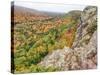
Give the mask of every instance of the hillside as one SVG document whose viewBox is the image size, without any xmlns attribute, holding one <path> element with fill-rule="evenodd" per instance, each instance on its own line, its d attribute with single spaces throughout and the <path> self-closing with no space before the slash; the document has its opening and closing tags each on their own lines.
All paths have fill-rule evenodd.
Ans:
<svg viewBox="0 0 100 75">
<path fill-rule="evenodd" d="M 96 7 L 89 6 L 82 11 L 76 10 L 71 11 L 68 13 L 62 13 L 64 14 L 50 12 L 40 11 L 23 7 L 17 6 L 13 6 L 11 7 L 12 13 L 12 17 L 11 15 L 12 21 L 11 19 L 12 25 L 12 72 L 16 73 L 35 72 L 41 72 L 58 71 L 69 70 L 73 69 L 77 70 L 78 69 L 83 69 L 83 67 L 81 67 L 78 65 L 80 62 L 84 64 L 82 60 L 81 61 L 82 58 L 86 60 L 87 58 L 83 56 L 79 56 L 78 52 L 84 55 L 84 51 L 87 57 L 90 54 L 89 58 L 90 58 L 89 62 L 90 61 L 92 57 L 90 53 L 94 51 L 92 54 L 94 55 L 93 58 L 94 59 L 96 60 L 95 56 L 96 58 L 96 45 L 95 47 L 93 46 L 93 49 L 89 50 L 88 51 L 88 47 L 91 47 L 92 49 L 91 45 L 95 45 L 95 43 L 89 43 L 92 42 L 94 40 L 96 40 L 96 35 L 97 23 L 96 25 L 97 18 L 96 20 L 97 11 Z M 76 63 L 76 59 L 78 63 L 74 64 L 74 67 L 70 66 L 73 65 L 73 64 L 74 59 Z M 90 68 L 94 68 L 97 66 L 95 65 L 94 64 L 95 67 L 88 67 Z M 68 61 L 72 64 L 69 65 Z M 67 67 L 69 66 L 72 67 L 72 68 Z M 65 65 L 66 63 L 66 67 L 64 67 Z M 87 67 L 84 69 L 88 69 Z M 74 56 L 73 58 L 71 57 Z M 71 60 L 67 60 L 68 59 L 69 59 Z M 96 61 L 94 62 L 97 63 Z"/>
</svg>

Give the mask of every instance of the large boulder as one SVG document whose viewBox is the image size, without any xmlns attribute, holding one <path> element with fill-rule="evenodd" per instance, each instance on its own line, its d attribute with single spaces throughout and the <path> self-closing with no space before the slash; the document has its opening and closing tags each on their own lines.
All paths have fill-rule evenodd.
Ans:
<svg viewBox="0 0 100 75">
<path fill-rule="evenodd" d="M 48 68 L 48 67 L 52 67 L 52 66 L 56 68 L 60 68 L 62 71 L 71 70 L 86 69 L 95 69 L 97 65 L 97 41 L 96 43 L 97 39 L 97 32 L 95 31 L 93 35 L 92 36 L 92 37 L 89 42 L 88 45 L 87 45 L 83 47 L 77 47 L 73 49 L 71 49 L 67 47 L 64 48 L 60 50 L 61 49 L 57 50 L 56 50 L 50 54 L 45 57 L 44 60 L 39 63 L 39 65 L 41 65 Z"/>
</svg>

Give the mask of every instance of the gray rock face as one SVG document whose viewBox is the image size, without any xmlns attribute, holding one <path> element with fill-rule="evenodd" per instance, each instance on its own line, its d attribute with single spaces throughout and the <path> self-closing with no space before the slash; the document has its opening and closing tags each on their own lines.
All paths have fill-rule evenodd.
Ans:
<svg viewBox="0 0 100 75">
<path fill-rule="evenodd" d="M 74 48 L 78 46 L 82 46 L 87 44 L 89 41 L 93 33 L 96 29 L 97 25 L 97 7 L 93 6 L 89 6 L 85 8 L 81 14 L 79 27 L 77 28 L 75 40 L 73 43 L 72 48 Z"/>
<path fill-rule="evenodd" d="M 47 67 L 53 66 L 54 67 L 59 68 L 63 71 L 70 70 L 87 69 L 95 69 L 97 66 L 97 33 L 96 29 L 97 23 L 96 24 L 97 18 L 97 8 L 94 6 L 90 6 L 86 8 L 85 8 L 82 13 L 81 16 L 81 18 L 82 22 L 80 22 L 80 26 L 77 29 L 75 40 L 73 43 L 72 48 L 65 47 L 65 48 L 57 50 L 55 50 L 50 54 L 45 57 L 44 60 L 39 63 L 41 65 Z"/>
</svg>

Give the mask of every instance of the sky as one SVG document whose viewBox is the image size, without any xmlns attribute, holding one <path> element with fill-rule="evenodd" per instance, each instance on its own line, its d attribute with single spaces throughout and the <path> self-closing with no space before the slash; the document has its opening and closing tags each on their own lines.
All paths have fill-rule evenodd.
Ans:
<svg viewBox="0 0 100 75">
<path fill-rule="evenodd" d="M 55 12 L 66 13 L 72 10 L 82 10 L 87 6 L 85 5 L 77 5 L 63 4 L 59 4 L 47 3 L 43 3 L 37 2 L 39 3 L 35 2 L 33 2 L 23 1 L 25 2 L 21 1 L 15 1 L 14 4 L 18 6 L 21 6 L 33 9 L 36 9 L 40 11 L 46 11 Z"/>
</svg>

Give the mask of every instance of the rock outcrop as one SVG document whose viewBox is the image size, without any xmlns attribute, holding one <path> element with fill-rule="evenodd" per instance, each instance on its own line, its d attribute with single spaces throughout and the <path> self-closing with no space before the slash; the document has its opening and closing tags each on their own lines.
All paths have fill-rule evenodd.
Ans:
<svg viewBox="0 0 100 75">
<path fill-rule="evenodd" d="M 96 29 L 97 27 L 97 7 L 93 6 L 89 6 L 85 8 L 81 14 L 80 20 L 80 24 L 78 26 L 76 33 L 75 41 L 73 43 L 72 48 L 74 48 L 78 46 L 82 46 L 86 45 L 89 41 L 92 35 Z"/>
<path fill-rule="evenodd" d="M 65 49 L 59 50 L 61 49 L 57 50 L 56 50 L 52 53 L 46 56 L 42 62 L 40 63 L 39 64 L 43 66 L 48 67 L 52 66 L 56 68 L 59 68 L 64 71 L 68 70 L 72 70 L 85 69 L 92 69 L 96 68 L 97 64 L 97 43 L 96 39 L 97 41 L 97 37 L 96 34 L 97 36 L 97 31 L 95 31 L 93 35 L 92 36 L 92 37 L 89 42 L 88 45 L 87 45 L 83 47 L 73 48 L 75 49 L 71 49 L 67 47 L 63 48 Z"/>
<path fill-rule="evenodd" d="M 75 41 L 73 43 L 72 48 L 66 47 L 62 49 L 56 50 L 55 50 L 50 54 L 45 57 L 39 64 L 40 65 L 47 67 L 53 66 L 54 67 L 59 68 L 63 71 L 70 70 L 87 69 L 95 69 L 97 66 L 97 29 L 96 31 L 97 27 L 97 7 L 93 6 L 89 6 L 87 7 L 83 10 L 83 11 L 81 15 L 80 22 L 80 23 L 77 29 L 76 34 Z"/>
</svg>

